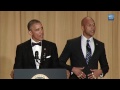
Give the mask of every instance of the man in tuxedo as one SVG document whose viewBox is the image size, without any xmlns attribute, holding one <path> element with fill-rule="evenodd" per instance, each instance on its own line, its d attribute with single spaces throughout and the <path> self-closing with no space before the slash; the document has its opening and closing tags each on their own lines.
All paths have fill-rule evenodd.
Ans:
<svg viewBox="0 0 120 90">
<path fill-rule="evenodd" d="M 59 62 L 61 67 L 65 68 L 70 71 L 70 79 L 96 79 L 100 77 L 103 78 L 108 71 L 109 70 L 109 66 L 107 61 L 106 54 L 104 44 L 104 43 L 99 41 L 92 36 L 95 34 L 95 24 L 94 20 L 90 17 L 86 17 L 82 19 L 81 24 L 81 28 L 83 32 L 81 36 L 78 37 L 73 39 L 67 40 L 67 42 L 62 53 L 59 58 Z M 65 64 L 70 57 L 70 65 Z M 100 69 L 98 69 L 98 61 L 100 64 Z"/>
<path fill-rule="evenodd" d="M 58 54 L 57 47 L 55 43 L 45 40 L 44 39 L 44 32 L 42 23 L 38 20 L 34 19 L 30 21 L 29 21 L 27 26 L 29 34 L 31 37 L 31 39 L 27 41 L 25 41 L 25 42 L 18 45 L 16 49 L 16 54 L 15 61 L 13 69 L 33 69 L 50 68 L 57 68 L 59 67 Z M 11 77 L 13 78 L 13 70 L 11 73 Z"/>
</svg>

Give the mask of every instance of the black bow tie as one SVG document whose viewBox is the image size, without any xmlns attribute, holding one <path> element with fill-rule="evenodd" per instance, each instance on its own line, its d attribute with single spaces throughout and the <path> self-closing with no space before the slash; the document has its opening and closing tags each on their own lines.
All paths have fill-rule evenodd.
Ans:
<svg viewBox="0 0 120 90">
<path fill-rule="evenodd" d="M 37 43 L 33 43 L 32 41 L 32 47 L 36 45 L 37 45 L 41 46 L 41 42 Z"/>
</svg>

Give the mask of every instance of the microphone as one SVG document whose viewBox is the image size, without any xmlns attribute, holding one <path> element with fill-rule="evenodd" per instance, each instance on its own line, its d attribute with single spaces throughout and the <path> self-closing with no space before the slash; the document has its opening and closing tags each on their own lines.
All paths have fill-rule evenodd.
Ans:
<svg viewBox="0 0 120 90">
<path fill-rule="evenodd" d="M 37 61 L 40 60 L 38 56 L 38 53 L 40 52 L 36 51 L 35 52 L 35 59 L 38 64 L 42 63 L 40 62 L 42 61 Z"/>
<path fill-rule="evenodd" d="M 38 51 L 35 51 L 35 59 L 39 59 L 38 55 Z"/>
</svg>

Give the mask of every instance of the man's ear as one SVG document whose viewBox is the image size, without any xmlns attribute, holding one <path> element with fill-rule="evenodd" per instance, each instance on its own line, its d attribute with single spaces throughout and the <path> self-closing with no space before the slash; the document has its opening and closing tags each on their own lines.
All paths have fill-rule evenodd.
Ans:
<svg viewBox="0 0 120 90">
<path fill-rule="evenodd" d="M 84 26 L 81 26 L 81 28 L 84 32 Z"/>
<path fill-rule="evenodd" d="M 30 31 L 28 31 L 29 35 L 32 36 L 32 32 Z"/>
</svg>

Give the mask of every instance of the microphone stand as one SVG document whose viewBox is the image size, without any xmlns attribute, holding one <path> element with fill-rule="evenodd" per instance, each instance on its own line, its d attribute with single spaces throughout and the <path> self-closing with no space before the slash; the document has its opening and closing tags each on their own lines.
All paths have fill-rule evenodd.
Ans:
<svg viewBox="0 0 120 90">
<path fill-rule="evenodd" d="M 35 59 L 36 61 L 39 65 L 40 66 L 41 60 L 39 59 L 39 57 L 38 57 L 38 51 L 35 51 Z M 39 60 L 39 61 L 38 61 Z M 40 61 L 40 62 L 39 61 Z"/>
</svg>

